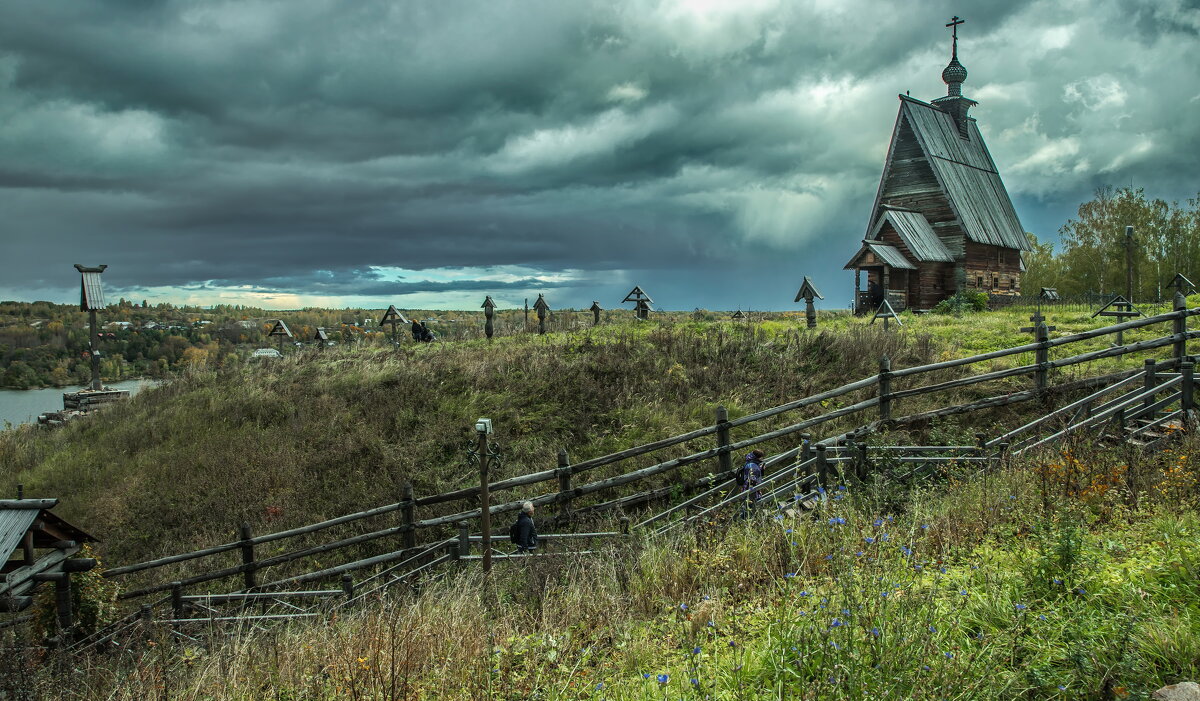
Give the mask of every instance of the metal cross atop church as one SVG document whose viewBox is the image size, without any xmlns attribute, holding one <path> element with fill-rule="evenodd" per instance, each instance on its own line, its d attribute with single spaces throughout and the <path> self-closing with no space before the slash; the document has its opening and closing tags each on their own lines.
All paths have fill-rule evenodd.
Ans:
<svg viewBox="0 0 1200 701">
<path fill-rule="evenodd" d="M 944 26 L 952 28 L 952 55 L 956 57 L 957 47 L 957 26 L 965 23 L 965 20 L 961 19 L 957 16 L 953 16 L 951 22 Z"/>
</svg>

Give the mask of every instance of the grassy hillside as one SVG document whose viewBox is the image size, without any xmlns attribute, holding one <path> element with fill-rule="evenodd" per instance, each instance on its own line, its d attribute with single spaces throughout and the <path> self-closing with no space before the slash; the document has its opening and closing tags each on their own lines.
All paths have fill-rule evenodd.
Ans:
<svg viewBox="0 0 1200 701">
<path fill-rule="evenodd" d="M 0 492 L 12 494 L 21 482 L 29 495 L 61 497 L 60 513 L 101 537 L 108 562 L 123 563 L 225 541 L 243 520 L 266 532 L 397 501 L 404 480 L 413 480 L 418 496 L 470 484 L 475 476 L 462 460 L 475 417 L 492 417 L 505 452 L 501 477 L 554 466 L 557 450 L 567 448 L 576 461 L 711 424 L 715 405 L 725 404 L 736 417 L 873 374 L 883 353 L 899 368 L 1004 347 L 1029 340 L 1018 331 L 1030 310 L 969 315 L 909 317 L 903 330 L 886 333 L 862 320 L 836 314 L 814 333 L 798 317 L 745 324 L 710 322 L 625 323 L 574 332 L 405 347 L 401 352 L 365 347 L 216 370 L 198 368 L 117 408 L 57 431 L 39 431 L 31 427 L 0 433 Z M 1050 315 L 1061 333 L 1099 325 L 1080 312 Z M 1029 386 L 1026 378 L 973 391 L 987 395 Z M 1011 417 L 1012 411 L 978 418 L 971 430 L 988 430 L 987 422 Z M 929 407 L 917 399 L 897 403 L 897 413 Z M 1021 356 L 990 363 L 990 367 L 1031 362 Z M 1161 328 L 1128 335 L 1130 341 L 1163 333 Z M 1092 373 L 1116 367 L 1115 359 L 1087 368 Z M 710 447 L 707 440 L 677 451 Z M 701 464 L 693 471 L 702 475 L 713 467 Z"/>
<path fill-rule="evenodd" d="M 874 484 L 848 486 L 811 516 L 779 515 L 636 542 L 592 558 L 502 562 L 489 585 L 475 568 L 452 571 L 421 589 L 327 620 L 230 633 L 201 644 L 173 644 L 164 637 L 141 638 L 120 655 L 100 655 L 30 670 L 27 682 L 48 699 L 604 699 L 617 700 L 692 699 L 1145 699 L 1161 685 L 1200 677 L 1200 535 L 1194 454 L 1200 443 L 1192 439 L 1131 463 L 1081 442 L 979 480 L 948 472 L 936 486 L 914 489 L 898 497 Z"/>
</svg>

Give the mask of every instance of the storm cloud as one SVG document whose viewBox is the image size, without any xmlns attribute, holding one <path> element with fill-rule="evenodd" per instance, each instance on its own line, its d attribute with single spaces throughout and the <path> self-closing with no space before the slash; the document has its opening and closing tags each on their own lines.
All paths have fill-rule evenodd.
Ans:
<svg viewBox="0 0 1200 701">
<path fill-rule="evenodd" d="M 897 108 L 897 92 L 928 100 L 945 93 L 939 74 L 949 58 L 949 16 L 969 10 L 944 1 L 904 8 L 890 1 L 596 2 L 337 2 L 326 0 L 203 2 L 2 2 L 0 9 L 0 245 L 4 260 L 0 297 L 69 299 L 76 283 L 70 263 L 108 263 L 106 282 L 115 293 L 169 300 L 466 307 L 495 291 L 513 300 L 544 290 L 554 306 L 614 305 L 634 283 L 644 286 L 664 308 L 788 308 L 801 276 L 810 274 L 837 307 L 849 296 L 849 278 L 840 269 L 863 234 Z M 1063 2 L 1040 0 L 972 6 L 960 34 L 960 57 L 970 73 L 964 88 L 1026 228 L 1047 240 L 1098 184 L 1135 185 L 1168 200 L 1197 195 L 1200 145 L 1200 8 L 1194 0 Z"/>
</svg>

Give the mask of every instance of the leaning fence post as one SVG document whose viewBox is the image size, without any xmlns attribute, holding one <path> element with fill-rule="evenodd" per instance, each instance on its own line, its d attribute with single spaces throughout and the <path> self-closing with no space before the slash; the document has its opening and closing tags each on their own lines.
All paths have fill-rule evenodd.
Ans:
<svg viewBox="0 0 1200 701">
<path fill-rule="evenodd" d="M 343 573 L 341 577 L 341 585 L 343 594 L 348 601 L 354 598 L 355 587 L 352 575 L 348 573 Z"/>
<path fill-rule="evenodd" d="M 881 420 L 886 421 L 891 419 L 891 362 L 889 357 L 885 355 L 879 360 L 879 374 L 878 378 L 879 392 L 879 415 Z"/>
<path fill-rule="evenodd" d="M 253 590 L 257 585 L 254 545 L 251 541 L 252 537 L 251 527 L 247 522 L 240 525 L 239 534 L 241 542 L 240 547 L 242 555 L 243 566 L 244 586 L 247 590 Z"/>
<path fill-rule="evenodd" d="M 1144 390 L 1151 390 L 1157 385 L 1156 368 L 1156 361 L 1153 359 L 1144 359 Z M 1143 400 L 1143 407 L 1148 408 L 1155 402 L 1153 394 L 1146 396 Z"/>
<path fill-rule="evenodd" d="M 829 469 L 829 465 L 826 453 L 827 446 L 823 444 L 817 444 L 816 450 L 818 485 L 823 487 L 828 483 Z"/>
<path fill-rule="evenodd" d="M 458 537 L 457 560 L 469 556 L 470 552 L 469 525 L 465 520 L 458 523 Z"/>
<path fill-rule="evenodd" d="M 1186 313 L 1187 304 L 1186 299 L 1181 291 L 1177 291 L 1173 300 L 1173 308 L 1176 315 L 1173 324 L 1173 332 L 1177 339 L 1174 344 L 1174 355 L 1177 362 L 1180 363 L 1184 362 L 1187 354 L 1186 349 L 1187 318 Z"/>
<path fill-rule="evenodd" d="M 728 424 L 728 412 L 725 406 L 718 406 L 716 409 L 717 445 L 718 451 L 730 445 L 730 430 Z M 718 455 L 721 474 L 727 474 L 733 471 L 732 458 L 731 453 L 727 450 L 722 450 Z"/>
<path fill-rule="evenodd" d="M 557 499 L 559 504 L 559 519 L 564 522 L 569 522 L 571 515 L 571 507 L 570 502 L 573 495 L 573 490 L 571 482 L 572 473 L 570 467 L 569 456 L 566 450 L 562 449 L 558 453 L 557 457 L 558 465 L 556 472 L 558 478 L 559 492 Z"/>
<path fill-rule="evenodd" d="M 411 481 L 406 481 L 402 487 L 402 491 L 401 514 L 405 530 L 403 535 L 404 545 L 406 549 L 416 548 L 415 509 L 415 504 L 413 486 Z"/>
<path fill-rule="evenodd" d="M 1181 382 L 1181 407 L 1185 422 L 1190 418 L 1195 409 L 1194 400 L 1194 363 L 1190 360 L 1185 360 L 1180 364 Z"/>
</svg>

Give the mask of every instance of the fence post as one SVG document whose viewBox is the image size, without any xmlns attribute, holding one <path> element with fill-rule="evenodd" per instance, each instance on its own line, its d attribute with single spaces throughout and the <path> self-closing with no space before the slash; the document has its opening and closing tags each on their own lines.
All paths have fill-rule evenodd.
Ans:
<svg viewBox="0 0 1200 701">
<path fill-rule="evenodd" d="M 465 520 L 458 523 L 458 537 L 457 560 L 470 555 L 469 524 Z"/>
<path fill-rule="evenodd" d="M 343 594 L 348 601 L 354 598 L 355 587 L 352 575 L 348 573 L 344 573 L 341 577 L 341 585 Z"/>
<path fill-rule="evenodd" d="M 1194 363 L 1190 360 L 1185 360 L 1180 364 L 1181 382 L 1181 410 L 1182 408 L 1185 424 L 1192 415 L 1195 409 L 1194 398 Z"/>
<path fill-rule="evenodd" d="M 179 581 L 175 581 L 170 584 L 172 613 L 172 618 L 177 620 L 184 618 L 184 602 L 182 596 L 182 583 Z"/>
<path fill-rule="evenodd" d="M 630 535 L 630 518 L 624 515 L 619 518 L 620 524 L 620 530 L 621 534 L 626 536 Z"/>
<path fill-rule="evenodd" d="M 1009 460 L 1010 456 L 1009 452 L 1010 446 L 1009 442 L 1005 441 L 998 444 L 999 451 L 998 455 L 1001 463 L 1003 465 Z"/>
<path fill-rule="evenodd" d="M 257 579 L 256 574 L 254 545 L 251 541 L 252 537 L 251 526 L 247 523 L 242 523 L 239 530 L 239 535 L 241 542 L 240 546 L 242 557 L 243 566 L 244 586 L 247 590 L 252 590 L 257 587 Z"/>
<path fill-rule="evenodd" d="M 1174 355 L 1178 364 L 1184 362 L 1187 355 L 1186 348 L 1186 340 L 1183 336 L 1187 331 L 1187 317 L 1185 312 L 1187 307 L 1186 299 L 1181 291 L 1177 291 L 1173 300 L 1173 308 L 1176 315 L 1173 324 L 1173 332 L 1179 340 L 1174 343 Z"/>
<path fill-rule="evenodd" d="M 416 531 L 414 526 L 415 520 L 415 504 L 413 486 L 411 481 L 406 481 L 402 487 L 402 493 L 401 512 L 403 524 L 406 528 L 403 535 L 404 543 L 405 548 L 411 549 L 416 547 Z"/>
<path fill-rule="evenodd" d="M 802 463 L 808 460 L 812 457 L 811 437 L 811 433 L 803 433 L 799 435 L 802 441 L 800 452 L 800 457 Z"/>
<path fill-rule="evenodd" d="M 815 446 L 816 451 L 818 486 L 825 487 L 828 482 L 829 470 L 829 464 L 827 458 L 826 451 L 827 447 L 823 444 L 819 444 Z"/>
<path fill-rule="evenodd" d="M 148 604 L 142 604 L 140 611 L 140 617 L 143 624 L 148 626 L 153 622 L 152 607 Z"/>
<path fill-rule="evenodd" d="M 879 416 L 881 421 L 887 421 L 891 419 L 891 362 L 889 357 L 885 355 L 879 360 L 879 374 L 878 378 L 879 390 Z"/>
<path fill-rule="evenodd" d="M 718 406 L 716 409 L 717 445 L 718 449 L 724 448 L 730 444 L 730 430 L 728 424 L 728 412 L 725 406 Z M 729 451 L 724 451 L 719 453 L 718 457 L 721 474 L 727 474 L 733 471 L 732 456 Z"/>
<path fill-rule="evenodd" d="M 860 481 L 865 481 L 870 462 L 869 464 L 868 444 L 865 441 L 856 445 L 860 454 L 859 459 L 860 469 L 859 467 L 858 477 Z"/>
<path fill-rule="evenodd" d="M 559 451 L 557 456 L 558 464 L 556 471 L 559 487 L 558 501 L 559 505 L 559 519 L 563 522 L 569 522 L 571 518 L 571 506 L 570 502 L 573 495 L 572 478 L 568 452 L 564 449 Z"/>
<path fill-rule="evenodd" d="M 1035 333 L 1038 346 L 1035 352 L 1035 361 L 1037 368 L 1035 374 L 1036 390 L 1043 391 L 1048 387 L 1048 376 L 1049 348 L 1047 344 L 1049 337 L 1049 329 L 1043 320 L 1035 325 Z"/>
<path fill-rule="evenodd" d="M 489 458 L 487 430 L 477 430 L 478 446 L 480 465 L 480 524 L 482 535 L 482 568 L 485 575 L 490 574 L 491 564 L 491 535 Z"/>
<path fill-rule="evenodd" d="M 1144 389 L 1148 390 L 1152 389 L 1157 385 L 1156 368 L 1156 361 L 1153 359 L 1144 359 Z M 1150 395 L 1143 399 L 1143 407 L 1150 407 L 1155 401 L 1154 396 Z"/>
</svg>

